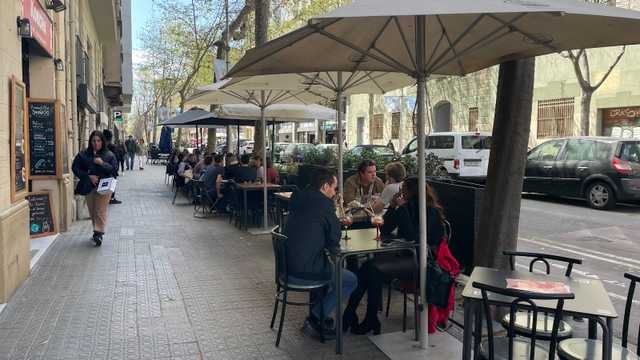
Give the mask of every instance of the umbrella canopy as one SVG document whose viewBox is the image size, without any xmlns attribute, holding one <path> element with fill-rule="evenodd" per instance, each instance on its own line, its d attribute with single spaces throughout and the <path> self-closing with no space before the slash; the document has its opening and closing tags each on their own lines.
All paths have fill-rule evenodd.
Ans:
<svg viewBox="0 0 640 360">
<path fill-rule="evenodd" d="M 215 115 L 209 112 L 202 109 L 196 107 L 175 116 L 159 124 L 159 126 L 168 126 L 174 128 L 183 128 L 206 127 L 214 127 L 212 123 L 208 122 L 211 118 L 215 118 Z"/>
<path fill-rule="evenodd" d="M 265 116 L 269 119 L 273 119 L 278 122 L 301 122 L 313 120 L 336 120 L 336 115 L 335 110 L 330 108 L 315 104 L 306 105 L 296 104 L 275 104 L 265 108 Z M 218 108 L 215 113 L 222 117 L 231 117 L 241 119 L 260 119 L 260 108 L 252 104 L 235 104 L 233 105 L 223 105 Z"/>
<path fill-rule="evenodd" d="M 426 237 L 427 229 L 424 125 L 425 121 L 426 80 L 429 75 L 462 75 L 483 69 L 503 62 L 578 48 L 589 48 L 640 43 L 640 13 L 608 6 L 568 0 L 395 0 L 360 0 L 337 9 L 324 16 L 310 20 L 308 25 L 265 44 L 248 53 L 226 76 L 232 77 L 292 73 L 363 71 L 398 72 L 415 77 L 417 84 L 417 106 L 418 148 L 420 263 L 420 309 L 425 309 L 427 246 Z M 421 329 L 426 329 L 427 313 L 422 310 L 420 315 Z M 421 331 L 420 346 L 426 349 L 427 343 L 426 331 Z M 336 315 L 336 326 L 340 327 L 342 321 L 339 308 Z M 335 344 L 337 352 L 341 352 L 342 343 L 339 336 Z"/>
<path fill-rule="evenodd" d="M 524 58 L 577 48 L 589 48 L 640 43 L 640 12 L 572 0 L 428 0 L 398 0 L 390 2 L 383 0 L 354 1 L 324 16 L 310 20 L 308 25 L 249 52 L 227 75 L 232 77 L 287 73 L 307 73 L 319 71 L 343 71 L 354 70 L 453 75 L 462 75 L 483 69 L 508 60 Z M 416 62 L 416 21 L 420 16 L 425 22 L 423 36 L 419 36 L 424 60 L 421 65 Z"/>
</svg>

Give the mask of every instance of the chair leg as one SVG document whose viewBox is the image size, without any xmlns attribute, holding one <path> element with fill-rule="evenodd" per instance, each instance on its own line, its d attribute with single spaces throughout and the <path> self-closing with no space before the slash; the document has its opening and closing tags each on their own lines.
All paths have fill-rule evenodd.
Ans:
<svg viewBox="0 0 640 360">
<path fill-rule="evenodd" d="M 276 297 L 274 305 L 274 309 L 270 325 L 270 328 L 273 329 L 275 321 L 277 314 L 279 300 L 278 299 L 278 295 L 280 291 L 280 287 L 278 284 L 277 288 Z"/>
<path fill-rule="evenodd" d="M 286 289 L 283 293 L 283 300 L 282 302 L 283 304 L 280 316 L 280 319 L 278 331 L 276 343 L 276 347 L 279 347 L 283 326 L 286 308 L 287 302 L 287 292 Z"/>
<path fill-rule="evenodd" d="M 406 289 L 403 289 L 402 294 L 403 292 L 403 313 L 402 328 L 403 333 L 406 332 L 406 328 L 407 312 L 407 294 Z"/>
<path fill-rule="evenodd" d="M 414 307 L 414 331 L 415 337 L 414 335 L 416 342 L 418 339 L 418 332 L 420 331 L 419 326 L 419 319 L 418 298 L 418 288 L 416 287 L 413 293 Z M 429 311 L 426 308 L 425 311 Z"/>
<path fill-rule="evenodd" d="M 324 298 L 325 298 L 326 294 L 326 290 L 322 290 L 322 296 L 318 299 L 316 300 L 320 303 L 320 307 L 321 311 L 319 322 L 320 320 L 320 330 L 321 328 L 320 335 L 320 339 L 321 343 L 325 343 L 325 337 L 324 335 L 325 331 L 324 324 L 325 316 L 324 311 L 324 307 L 321 303 Z"/>
<path fill-rule="evenodd" d="M 387 300 L 386 309 L 386 315 L 387 319 L 389 316 L 390 306 L 392 287 L 392 282 L 389 283 Z"/>
</svg>

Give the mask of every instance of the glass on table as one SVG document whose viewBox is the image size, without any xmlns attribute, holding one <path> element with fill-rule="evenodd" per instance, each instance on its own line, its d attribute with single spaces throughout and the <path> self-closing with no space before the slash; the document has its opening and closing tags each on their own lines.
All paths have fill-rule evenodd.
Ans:
<svg viewBox="0 0 640 360">
<path fill-rule="evenodd" d="M 371 217 L 371 222 L 376 228 L 376 236 L 375 240 L 377 241 L 381 241 L 380 227 L 384 224 L 384 220 L 382 216 L 383 215 L 375 215 Z"/>
<path fill-rule="evenodd" d="M 346 215 L 340 218 L 340 222 L 345 231 L 344 237 L 341 239 L 345 240 L 349 240 L 350 238 L 348 235 L 348 228 L 353 224 L 353 220 L 351 216 L 350 215 Z"/>
</svg>

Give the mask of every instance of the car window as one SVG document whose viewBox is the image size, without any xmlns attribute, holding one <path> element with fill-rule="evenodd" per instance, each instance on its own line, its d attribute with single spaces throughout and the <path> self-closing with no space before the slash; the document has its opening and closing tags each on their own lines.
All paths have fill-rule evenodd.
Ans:
<svg viewBox="0 0 640 360">
<path fill-rule="evenodd" d="M 361 155 L 361 154 L 363 150 L 363 148 L 361 147 L 354 147 L 351 151 L 352 154 L 357 155 Z"/>
<path fill-rule="evenodd" d="M 490 136 L 462 136 L 462 149 L 475 149 L 479 150 L 484 149 L 491 149 L 491 144 L 492 140 Z"/>
<path fill-rule="evenodd" d="M 417 139 L 413 139 L 415 140 L 411 141 L 407 147 L 407 152 L 409 153 L 413 152 L 417 150 Z"/>
<path fill-rule="evenodd" d="M 633 162 L 640 162 L 640 142 L 623 142 L 620 149 L 620 153 L 619 158 L 622 160 Z"/>
<path fill-rule="evenodd" d="M 531 152 L 528 157 L 528 160 L 537 161 L 555 161 L 559 153 L 562 148 L 564 141 L 551 141 L 540 145 Z"/>
<path fill-rule="evenodd" d="M 567 141 L 565 148 L 564 155 L 562 160 L 571 161 L 592 161 L 594 158 L 594 142 L 590 140 L 576 139 L 571 139 Z"/>
<path fill-rule="evenodd" d="M 372 149 L 375 150 L 373 151 L 380 155 L 394 155 L 394 152 L 390 149 L 386 147 L 376 147 Z"/>
<path fill-rule="evenodd" d="M 430 149 L 453 149 L 454 145 L 454 136 L 429 136 L 428 139 L 427 144 L 427 148 Z"/>
</svg>

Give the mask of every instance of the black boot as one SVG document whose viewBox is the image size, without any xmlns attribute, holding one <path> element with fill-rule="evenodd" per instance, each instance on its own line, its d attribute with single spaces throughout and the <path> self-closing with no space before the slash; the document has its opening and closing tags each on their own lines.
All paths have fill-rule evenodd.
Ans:
<svg viewBox="0 0 640 360">
<path fill-rule="evenodd" d="M 92 239 L 96 247 L 100 247 L 102 244 L 102 237 L 103 233 L 95 231 L 94 232 Z"/>
<path fill-rule="evenodd" d="M 347 306 L 343 314 L 342 322 L 342 326 L 343 332 L 347 332 L 351 327 L 352 331 L 354 328 L 358 327 L 359 322 L 358 317 L 356 312 L 356 308 L 351 306 Z"/>
<path fill-rule="evenodd" d="M 377 317 L 367 317 L 364 321 L 357 326 L 351 329 L 351 332 L 358 335 L 364 335 L 372 331 L 374 335 L 379 335 L 381 331 L 381 325 Z"/>
</svg>

